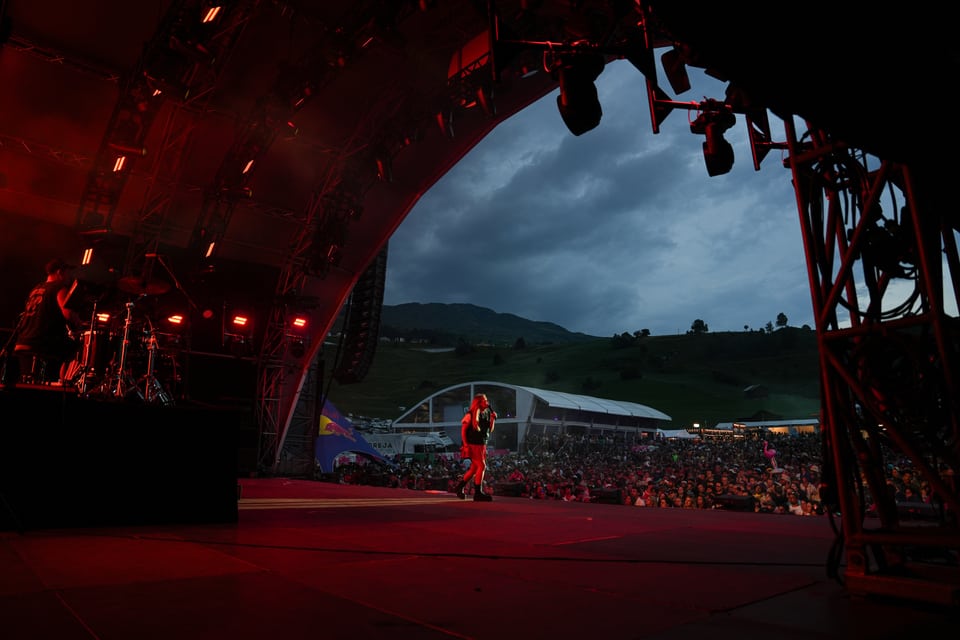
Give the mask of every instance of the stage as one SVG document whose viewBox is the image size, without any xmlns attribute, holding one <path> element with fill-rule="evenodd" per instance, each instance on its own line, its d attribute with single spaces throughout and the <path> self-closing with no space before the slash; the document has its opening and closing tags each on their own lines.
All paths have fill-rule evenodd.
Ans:
<svg viewBox="0 0 960 640">
<path fill-rule="evenodd" d="M 733 638 L 876 638 L 933 637 L 957 626 L 957 611 L 919 603 L 852 595 L 826 573 L 826 559 L 834 537 L 828 518 L 699 510 L 661 509 L 496 497 L 493 503 L 461 501 L 451 494 L 273 478 L 242 480 L 236 523 L 97 527 L 0 532 L 0 613 L 4 639 L 175 638 L 432 638 Z"/>
<path fill-rule="evenodd" d="M 154 524 L 220 523 L 237 521 L 237 479 L 241 438 L 253 425 L 252 407 L 183 403 L 171 406 L 146 404 L 138 399 L 105 400 L 82 397 L 70 387 L 19 384 L 0 392 L 0 529 L 17 531 L 52 528 Z"/>
</svg>

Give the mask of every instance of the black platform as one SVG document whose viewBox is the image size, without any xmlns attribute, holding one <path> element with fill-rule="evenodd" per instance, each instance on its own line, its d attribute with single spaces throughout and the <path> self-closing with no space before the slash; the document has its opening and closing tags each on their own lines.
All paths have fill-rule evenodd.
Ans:
<svg viewBox="0 0 960 640">
<path fill-rule="evenodd" d="M 251 421 L 252 410 L 231 407 L 146 405 L 142 402 L 81 398 L 73 391 L 55 387 L 18 387 L 0 392 L 0 530 L 152 524 L 220 523 L 237 521 L 237 441 L 239 429 Z"/>
</svg>

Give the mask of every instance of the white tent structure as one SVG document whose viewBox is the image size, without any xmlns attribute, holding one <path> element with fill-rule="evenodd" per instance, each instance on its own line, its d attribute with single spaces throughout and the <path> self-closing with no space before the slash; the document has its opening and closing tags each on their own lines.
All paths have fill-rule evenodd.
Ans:
<svg viewBox="0 0 960 640">
<path fill-rule="evenodd" d="M 700 438 L 697 434 L 691 433 L 684 429 L 669 430 L 657 429 L 657 434 L 666 439 L 672 439 L 691 440 Z"/>
<path fill-rule="evenodd" d="M 485 392 L 498 416 L 492 446 L 496 448 L 517 451 L 529 435 L 574 434 L 590 434 L 634 438 L 654 435 L 671 417 L 651 407 L 637 403 L 555 391 L 491 381 L 473 381 L 445 388 L 421 400 L 392 423 L 393 432 L 414 433 L 444 431 L 456 442 L 460 442 L 460 421 L 475 394 Z"/>
</svg>

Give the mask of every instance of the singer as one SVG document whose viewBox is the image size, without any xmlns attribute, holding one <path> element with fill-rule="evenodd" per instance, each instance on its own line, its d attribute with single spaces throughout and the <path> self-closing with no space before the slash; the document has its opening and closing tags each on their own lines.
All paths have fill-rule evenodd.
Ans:
<svg viewBox="0 0 960 640">
<path fill-rule="evenodd" d="M 492 496 L 483 491 L 482 486 L 485 473 L 487 453 L 487 441 L 495 426 L 496 414 L 490 406 L 488 398 L 485 394 L 477 394 L 472 400 L 469 411 L 465 414 L 461 422 L 462 447 L 461 452 L 461 458 L 469 458 L 471 462 L 469 467 L 456 487 L 456 493 L 459 499 L 465 499 L 465 488 L 468 481 L 473 480 L 474 484 L 473 501 L 492 502 Z"/>
</svg>

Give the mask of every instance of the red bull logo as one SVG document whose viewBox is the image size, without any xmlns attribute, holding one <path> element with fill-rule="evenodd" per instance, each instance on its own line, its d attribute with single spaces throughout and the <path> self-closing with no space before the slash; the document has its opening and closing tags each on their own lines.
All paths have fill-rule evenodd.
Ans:
<svg viewBox="0 0 960 640">
<path fill-rule="evenodd" d="M 344 437 L 354 442 L 356 442 L 352 427 L 345 427 L 334 421 L 325 415 L 322 415 L 319 422 L 319 428 L 318 435 L 323 436 L 335 435 Z"/>
</svg>

